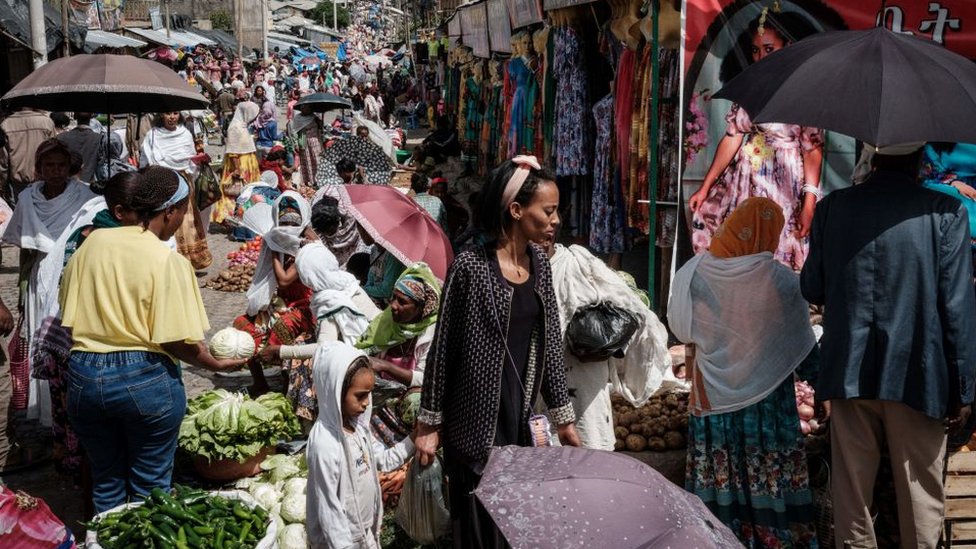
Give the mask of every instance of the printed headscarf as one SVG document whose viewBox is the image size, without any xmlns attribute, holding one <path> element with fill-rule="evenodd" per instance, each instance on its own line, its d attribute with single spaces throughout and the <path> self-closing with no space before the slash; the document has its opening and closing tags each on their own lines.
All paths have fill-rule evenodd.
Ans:
<svg viewBox="0 0 976 549">
<path fill-rule="evenodd" d="M 767 252 L 774 252 L 778 247 L 785 221 L 781 207 L 775 201 L 762 197 L 753 197 L 742 202 L 730 215 L 718 229 L 712 239 L 708 252 L 718 258 L 727 259 Z"/>
<path fill-rule="evenodd" d="M 437 322 L 441 291 L 441 287 L 427 263 L 419 262 L 407 268 L 399 277 L 394 288 L 420 304 L 422 311 L 421 319 L 414 323 L 398 323 L 393 320 L 392 309 L 388 307 L 372 321 L 366 332 L 356 345 L 357 349 L 366 349 L 368 354 L 375 354 L 414 339 L 424 333 L 429 327 Z"/>
<path fill-rule="evenodd" d="M 399 291 L 414 301 L 418 303 L 422 311 L 422 318 L 437 312 L 437 308 L 439 304 L 439 291 L 420 276 L 416 274 L 400 276 L 395 285 L 394 290 Z"/>
</svg>

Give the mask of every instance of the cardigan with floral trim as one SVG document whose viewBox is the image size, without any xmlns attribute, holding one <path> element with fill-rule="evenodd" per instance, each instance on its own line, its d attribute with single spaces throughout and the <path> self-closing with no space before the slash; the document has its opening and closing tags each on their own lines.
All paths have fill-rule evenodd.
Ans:
<svg viewBox="0 0 976 549">
<path fill-rule="evenodd" d="M 455 258 L 446 281 L 435 336 L 428 358 L 418 421 L 431 426 L 443 426 L 444 442 L 470 464 L 484 464 L 487 460 L 494 438 L 506 352 L 505 334 L 502 327 L 508 325 L 513 288 L 500 282 L 492 270 L 488 250 L 483 246 L 462 253 Z M 559 425 L 575 422 L 575 415 L 567 390 L 562 338 L 550 264 L 541 248 L 533 244 L 530 248 L 530 256 L 535 274 L 535 291 L 542 305 L 541 338 L 536 364 L 527 365 L 526 378 L 531 384 L 531 401 L 525 404 L 522 420 L 524 424 L 534 408 L 535 397 L 541 392 L 553 421 Z"/>
</svg>

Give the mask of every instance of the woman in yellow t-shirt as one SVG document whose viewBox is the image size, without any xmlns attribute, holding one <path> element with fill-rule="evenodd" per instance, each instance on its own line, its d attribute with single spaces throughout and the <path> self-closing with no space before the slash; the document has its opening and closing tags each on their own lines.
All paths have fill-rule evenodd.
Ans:
<svg viewBox="0 0 976 549">
<path fill-rule="evenodd" d="M 170 169 L 152 166 L 143 172 L 140 192 L 133 197 L 132 208 L 140 218 L 140 225 L 104 229 L 93 232 L 70 260 L 64 272 L 60 292 L 63 325 L 72 329 L 73 343 L 69 364 L 68 417 L 88 456 L 94 481 L 93 498 L 96 512 L 102 512 L 134 498 L 144 498 L 154 486 L 169 490 L 179 427 L 187 404 L 178 360 L 211 370 L 226 370 L 243 365 L 244 361 L 215 359 L 204 345 L 204 332 L 210 328 L 190 261 L 165 245 L 180 226 L 190 200 L 188 183 Z"/>
</svg>

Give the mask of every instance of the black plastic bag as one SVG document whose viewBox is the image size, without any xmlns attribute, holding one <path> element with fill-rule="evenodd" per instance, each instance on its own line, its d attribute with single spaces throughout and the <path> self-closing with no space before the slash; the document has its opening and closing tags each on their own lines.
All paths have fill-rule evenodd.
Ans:
<svg viewBox="0 0 976 549">
<path fill-rule="evenodd" d="M 613 357 L 621 358 L 639 326 L 639 320 L 635 314 L 609 303 L 604 302 L 582 307 L 577 310 L 567 327 L 565 336 L 568 344 L 569 351 L 583 362 L 603 361 Z"/>
</svg>

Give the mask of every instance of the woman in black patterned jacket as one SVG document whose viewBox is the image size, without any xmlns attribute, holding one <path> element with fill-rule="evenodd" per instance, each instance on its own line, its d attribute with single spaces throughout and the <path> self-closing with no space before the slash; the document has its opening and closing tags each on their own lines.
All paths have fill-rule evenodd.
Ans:
<svg viewBox="0 0 976 549">
<path fill-rule="evenodd" d="M 563 445 L 580 445 L 574 424 L 575 416 L 566 385 L 562 338 L 549 263 L 543 250 L 532 242 L 552 237 L 558 224 L 559 193 L 552 174 L 542 169 L 534 157 L 517 157 L 496 167 L 483 191 L 479 217 L 484 231 L 494 242 L 460 254 L 453 263 L 445 285 L 437 329 L 427 365 L 418 422 L 417 453 L 422 466 L 431 462 L 443 434 L 446 470 L 449 477 L 454 547 L 469 549 L 509 546 L 473 493 L 493 446 L 532 445 L 528 422 L 541 392 Z"/>
</svg>

